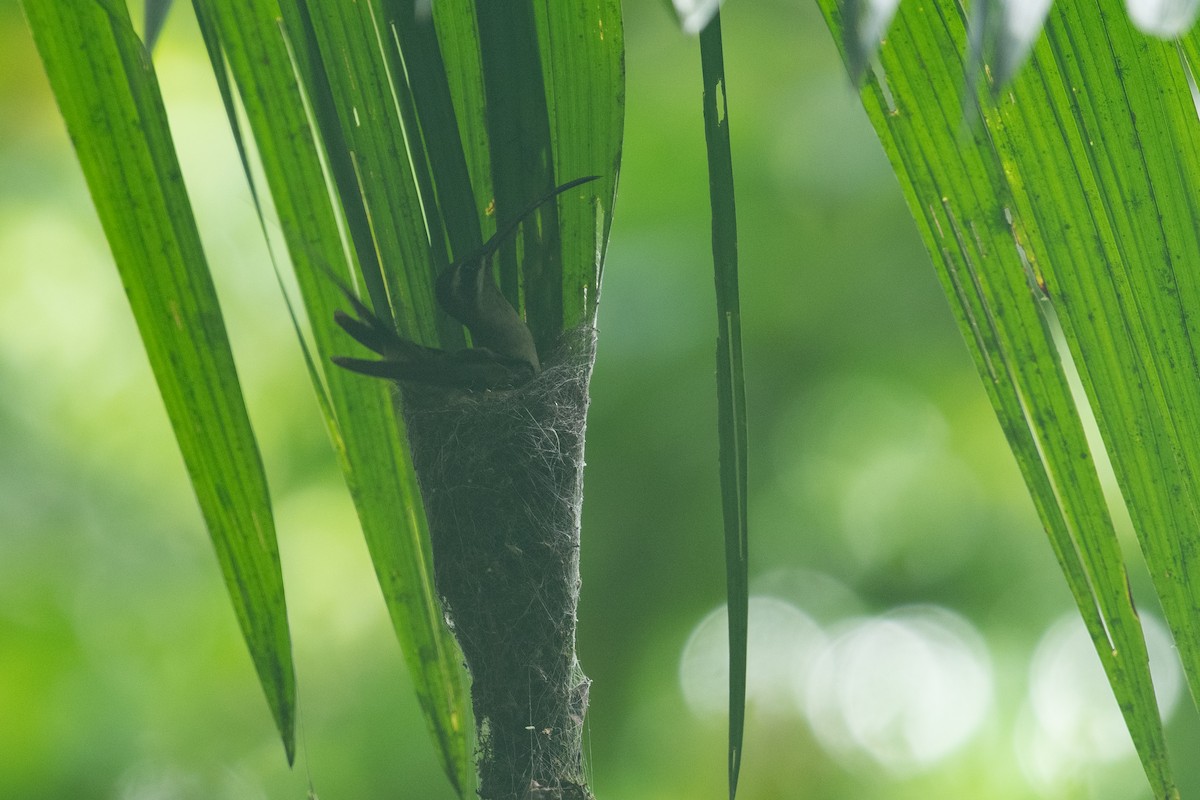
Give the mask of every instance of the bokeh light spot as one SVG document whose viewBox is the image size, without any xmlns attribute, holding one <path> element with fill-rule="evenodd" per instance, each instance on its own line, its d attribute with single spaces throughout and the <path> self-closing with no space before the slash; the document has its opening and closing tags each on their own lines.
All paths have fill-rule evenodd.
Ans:
<svg viewBox="0 0 1200 800">
<path fill-rule="evenodd" d="M 762 713 L 798 714 L 791 700 L 795 680 L 804 678 L 812 664 L 825 647 L 826 639 L 819 626 L 805 613 L 790 603 L 771 597 L 753 596 L 749 602 L 747 705 L 753 705 Z M 681 688 L 688 706 L 697 716 L 714 716 L 724 714 L 728 706 L 728 609 L 723 606 L 708 615 L 696 626 L 683 650 L 680 667 Z"/>
<path fill-rule="evenodd" d="M 1080 617 L 1073 611 L 1056 620 L 1043 635 L 1031 660 L 1027 705 L 1017 723 L 1015 744 L 1023 772 L 1032 784 L 1048 790 L 1086 765 L 1107 763 L 1134 755 L 1133 744 L 1092 642 Z M 1170 635 L 1161 622 L 1150 614 L 1141 615 L 1160 714 L 1168 720 L 1178 703 L 1181 687 L 1181 672 Z"/>
<path fill-rule="evenodd" d="M 893 773 L 910 774 L 929 768 L 963 746 L 979 730 L 991 705 L 993 686 L 991 663 L 980 637 L 967 621 L 945 609 L 929 606 L 910 606 L 876 617 L 845 622 L 805 683 L 798 685 L 816 737 L 833 755 L 852 761 L 863 755 Z"/>
</svg>

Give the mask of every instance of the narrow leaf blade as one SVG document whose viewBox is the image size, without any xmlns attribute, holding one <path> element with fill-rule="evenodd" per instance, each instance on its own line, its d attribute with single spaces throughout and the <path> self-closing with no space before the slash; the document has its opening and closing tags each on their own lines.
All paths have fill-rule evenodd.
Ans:
<svg viewBox="0 0 1200 800">
<path fill-rule="evenodd" d="M 700 34 L 704 124 L 706 135 L 712 215 L 712 245 L 716 286 L 718 327 L 717 348 L 717 379 L 720 480 L 723 505 L 729 630 L 729 798 L 735 798 L 740 770 L 745 716 L 748 628 L 747 430 L 739 305 L 736 212 L 720 19 L 718 11 Z"/>
<path fill-rule="evenodd" d="M 221 315 L 175 155 L 164 110 L 148 55 L 133 31 L 124 3 L 110 2 L 65 5 L 51 0 L 29 0 L 24 7 L 111 247 L 216 552 L 234 608 L 291 763 L 294 756 L 295 683 L 281 572 L 265 476 L 245 407 Z"/>
<path fill-rule="evenodd" d="M 549 193 L 556 183 L 541 53 L 533 0 L 519 0 L 508 4 L 482 3 L 475 5 L 485 96 L 497 229 L 504 229 L 531 200 Z M 523 312 L 540 351 L 548 352 L 556 342 L 562 323 L 561 254 L 556 204 L 548 203 L 538 209 L 521 229 L 521 258 L 515 241 L 503 243 L 498 252 L 500 285 L 511 303 Z"/>
</svg>

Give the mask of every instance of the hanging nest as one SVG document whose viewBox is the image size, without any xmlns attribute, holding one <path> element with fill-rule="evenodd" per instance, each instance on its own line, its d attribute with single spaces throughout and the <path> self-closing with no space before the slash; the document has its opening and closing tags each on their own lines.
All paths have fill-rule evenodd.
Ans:
<svg viewBox="0 0 1200 800">
<path fill-rule="evenodd" d="M 538 374 L 515 389 L 473 392 L 403 384 L 401 404 L 430 529 L 436 585 L 450 626 L 461 646 L 472 680 L 472 698 L 477 730 L 480 795 L 484 800 L 593 800 L 583 775 L 582 732 L 590 682 L 580 669 L 575 652 L 576 611 L 580 585 L 578 561 L 585 429 L 589 381 L 595 353 L 595 331 L 590 326 L 567 334 Z"/>
</svg>

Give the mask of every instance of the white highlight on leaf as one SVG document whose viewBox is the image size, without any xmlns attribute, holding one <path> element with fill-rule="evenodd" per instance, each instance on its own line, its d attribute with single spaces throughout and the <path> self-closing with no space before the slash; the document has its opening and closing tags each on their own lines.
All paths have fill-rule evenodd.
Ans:
<svg viewBox="0 0 1200 800">
<path fill-rule="evenodd" d="M 1200 7 L 1200 0 L 1126 0 L 1128 12 L 1135 26 L 1142 32 L 1164 38 L 1174 38 L 1186 32 L 1195 21 Z"/>
<path fill-rule="evenodd" d="M 676 12 L 683 30 L 689 34 L 697 34 L 702 31 L 719 9 L 724 0 L 672 0 Z"/>
<path fill-rule="evenodd" d="M 1022 60 L 1040 33 L 1053 0 L 1005 0 L 1005 20 L 1007 31 L 1014 45 L 1019 48 L 1020 58 L 1013 60 L 1017 62 Z"/>
<path fill-rule="evenodd" d="M 1040 34 L 1053 0 L 975 0 L 971 39 L 973 48 L 978 50 L 974 58 L 983 57 L 989 62 L 994 80 L 1000 85 L 1006 83 L 1023 63 Z"/>
<path fill-rule="evenodd" d="M 857 35 L 865 53 L 873 53 L 884 35 L 894 16 L 901 0 L 863 0 L 862 16 L 858 22 Z"/>
</svg>

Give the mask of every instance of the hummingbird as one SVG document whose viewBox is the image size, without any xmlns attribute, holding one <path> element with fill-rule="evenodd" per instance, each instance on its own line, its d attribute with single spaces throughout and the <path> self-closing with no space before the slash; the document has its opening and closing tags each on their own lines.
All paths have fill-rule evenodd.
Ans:
<svg viewBox="0 0 1200 800">
<path fill-rule="evenodd" d="M 345 286 L 341 287 L 356 315 L 338 310 L 333 319 L 343 331 L 382 358 L 366 359 L 335 356 L 332 362 L 346 369 L 365 375 L 447 389 L 478 391 L 516 388 L 540 372 L 541 367 L 532 332 L 494 281 L 491 266 L 495 252 L 524 219 L 549 200 L 574 187 L 595 180 L 600 176 L 585 176 L 560 185 L 528 205 L 511 223 L 488 239 L 476 252 L 444 269 L 435 281 L 435 296 L 442 309 L 468 329 L 473 347 L 452 351 L 424 346 L 403 338 Z"/>
</svg>

